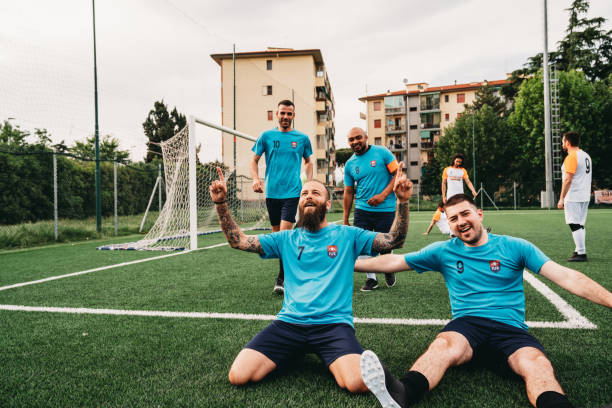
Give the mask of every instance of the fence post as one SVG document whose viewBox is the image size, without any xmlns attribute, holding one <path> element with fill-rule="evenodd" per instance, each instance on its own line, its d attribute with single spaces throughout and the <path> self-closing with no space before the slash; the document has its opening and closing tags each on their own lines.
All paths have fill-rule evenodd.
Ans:
<svg viewBox="0 0 612 408">
<path fill-rule="evenodd" d="M 58 194 L 57 171 L 57 161 L 56 150 L 57 149 L 53 148 L 53 182 L 54 200 L 53 198 L 54 206 L 54 237 L 57 242 L 58 239 Z"/>
<path fill-rule="evenodd" d="M 161 180 L 162 182 L 161 175 L 161 163 L 158 163 L 158 178 L 160 181 L 158 196 L 159 212 L 161 215 L 162 207 L 162 190 L 161 192 L 162 187 Z"/>
<path fill-rule="evenodd" d="M 483 186 L 481 181 L 480 186 L 480 202 L 481 200 L 480 204 L 480 208 L 483 209 L 484 209 L 483 204 Z"/>
<path fill-rule="evenodd" d="M 118 207 L 117 202 L 118 204 L 117 193 L 117 168 L 118 164 L 116 160 L 116 158 L 113 163 L 114 163 L 114 171 L 113 175 L 114 185 L 114 235 L 118 237 Z"/>
<path fill-rule="evenodd" d="M 418 184 L 417 187 L 417 212 L 421 211 L 420 210 L 420 184 Z"/>
<path fill-rule="evenodd" d="M 517 182 L 513 181 L 513 190 L 514 206 L 514 210 L 518 209 L 517 208 L 516 190 L 516 183 Z"/>
</svg>

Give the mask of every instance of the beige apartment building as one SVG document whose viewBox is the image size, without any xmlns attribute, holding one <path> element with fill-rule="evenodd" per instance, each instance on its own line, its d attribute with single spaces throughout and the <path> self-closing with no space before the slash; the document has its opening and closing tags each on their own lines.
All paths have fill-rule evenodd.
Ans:
<svg viewBox="0 0 612 408">
<path fill-rule="evenodd" d="M 233 128 L 235 120 L 235 129 L 258 138 L 263 131 L 274 128 L 278 125 L 275 113 L 279 101 L 286 99 L 291 100 L 295 105 L 295 115 L 294 128 L 309 136 L 313 150 L 312 160 L 314 177 L 325 183 L 332 184 L 335 167 L 334 120 L 334 98 L 326 71 L 321 51 L 317 49 L 296 50 L 285 48 L 269 48 L 265 51 L 217 54 L 210 55 L 221 67 L 221 90 L 222 126 Z M 236 148 L 237 173 L 248 175 L 248 167 L 253 155 L 251 142 L 238 138 Z M 231 166 L 233 162 L 233 135 L 224 134 L 222 140 L 222 152 L 223 162 Z M 265 174 L 265 160 L 260 160 L 260 178 Z"/>
<path fill-rule="evenodd" d="M 456 119 L 462 115 L 465 109 L 465 104 L 472 104 L 476 97 L 476 92 L 484 85 L 493 86 L 498 89 L 508 81 L 500 80 L 432 87 L 425 82 L 405 84 L 406 89 L 382 94 L 365 96 L 358 99 L 366 103 L 368 139 L 371 143 L 386 146 L 393 152 L 398 160 L 404 161 L 407 175 L 416 185 L 421 182 L 422 166 L 433 158 L 433 149 L 443 135 L 446 127 L 454 123 Z"/>
</svg>

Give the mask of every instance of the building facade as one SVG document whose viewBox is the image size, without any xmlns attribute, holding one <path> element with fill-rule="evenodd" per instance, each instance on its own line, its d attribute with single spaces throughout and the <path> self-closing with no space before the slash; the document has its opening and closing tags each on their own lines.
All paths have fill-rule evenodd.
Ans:
<svg viewBox="0 0 612 408">
<path fill-rule="evenodd" d="M 257 138 L 262 132 L 277 126 L 276 112 L 278 102 L 285 99 L 291 100 L 295 105 L 294 128 L 308 135 L 313 149 L 312 161 L 314 177 L 325 183 L 333 183 L 333 175 L 335 168 L 335 154 L 334 99 L 321 52 L 317 49 L 297 50 L 282 48 L 269 48 L 265 51 L 217 54 L 210 55 L 221 67 L 221 91 L 222 125 L 232 128 L 235 121 L 235 129 Z M 251 150 L 253 143 L 238 138 L 236 145 L 236 161 L 238 174 L 248 175 L 248 167 L 253 155 Z M 223 162 L 231 166 L 233 162 L 233 135 L 224 134 L 222 140 L 222 152 Z M 260 160 L 260 175 L 262 179 L 265 169 L 265 160 Z"/>
<path fill-rule="evenodd" d="M 498 88 L 505 84 L 507 80 L 498 80 L 434 87 L 430 87 L 426 82 L 407 84 L 405 90 L 366 96 L 358 99 L 366 104 L 368 138 L 370 143 L 386 146 L 393 152 L 398 160 L 404 161 L 407 177 L 417 184 L 421 181 L 423 166 L 433 158 L 433 149 L 444 134 L 444 129 L 455 122 L 463 113 L 466 105 L 472 104 L 476 98 L 476 93 L 484 84 Z"/>
</svg>

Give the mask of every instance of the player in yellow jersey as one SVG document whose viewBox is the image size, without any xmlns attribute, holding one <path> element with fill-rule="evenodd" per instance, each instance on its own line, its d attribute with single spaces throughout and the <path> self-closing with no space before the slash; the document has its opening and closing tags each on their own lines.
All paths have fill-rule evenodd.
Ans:
<svg viewBox="0 0 612 408">
<path fill-rule="evenodd" d="M 452 157 L 451 165 L 445 168 L 442 174 L 442 198 L 444 203 L 446 203 L 447 199 L 456 194 L 463 194 L 463 182 L 465 179 L 465 182 L 475 198 L 477 194 L 469 178 L 466 170 L 462 166 L 465 157 L 459 152 Z"/>
<path fill-rule="evenodd" d="M 565 159 L 562 166 L 562 188 L 559 201 L 557 205 L 559 209 L 564 209 L 566 223 L 570 227 L 575 245 L 575 250 L 571 257 L 566 260 L 571 262 L 587 262 L 585 237 L 585 226 L 591 191 L 592 169 L 592 162 L 590 156 L 585 152 L 579 148 L 579 134 L 575 132 L 566 132 L 562 138 L 562 147 L 568 154 Z"/>
</svg>

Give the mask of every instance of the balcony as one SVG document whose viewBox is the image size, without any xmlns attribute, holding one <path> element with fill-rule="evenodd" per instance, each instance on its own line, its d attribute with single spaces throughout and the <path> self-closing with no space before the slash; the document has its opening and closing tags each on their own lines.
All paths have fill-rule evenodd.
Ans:
<svg viewBox="0 0 612 408">
<path fill-rule="evenodd" d="M 327 105 L 324 99 L 323 101 L 317 100 L 315 103 L 315 110 L 318 112 L 323 112 L 327 110 Z"/>
<path fill-rule="evenodd" d="M 393 152 L 402 152 L 406 150 L 406 146 L 402 144 L 401 144 L 393 143 L 395 144 L 390 144 L 387 146 L 390 151 Z"/>
<path fill-rule="evenodd" d="M 429 150 L 433 149 L 436 145 L 438 143 L 428 141 L 426 142 L 420 142 L 421 150 Z"/>
<path fill-rule="evenodd" d="M 391 108 L 389 107 L 385 107 L 385 115 L 399 115 L 407 113 L 405 107 L 395 107 Z"/>
<path fill-rule="evenodd" d="M 440 129 L 440 125 L 438 121 L 438 123 L 433 122 L 430 122 L 426 123 L 421 123 L 421 129 L 435 130 L 439 130 Z"/>
<path fill-rule="evenodd" d="M 404 133 L 406 130 L 405 126 L 401 125 L 386 125 L 385 128 L 385 132 L 388 134 Z"/>
<path fill-rule="evenodd" d="M 432 112 L 438 112 L 440 111 L 440 107 L 439 104 L 422 104 L 421 103 L 420 108 L 421 113 Z"/>
</svg>

